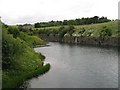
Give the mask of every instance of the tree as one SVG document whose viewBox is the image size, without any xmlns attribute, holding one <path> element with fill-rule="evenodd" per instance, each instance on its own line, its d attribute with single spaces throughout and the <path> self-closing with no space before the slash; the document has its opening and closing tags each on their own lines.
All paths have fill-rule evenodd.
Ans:
<svg viewBox="0 0 120 90">
<path fill-rule="evenodd" d="M 68 25 L 68 21 L 66 20 L 64 20 L 63 23 L 63 25 Z"/>
<path fill-rule="evenodd" d="M 111 36 L 112 34 L 111 30 L 109 29 L 105 26 L 106 27 L 102 27 L 104 28 L 100 31 L 100 37 L 102 37 Z"/>
<path fill-rule="evenodd" d="M 99 17 L 97 16 L 95 16 L 91 19 L 93 19 L 93 23 L 98 23 Z"/>
<path fill-rule="evenodd" d="M 67 29 L 63 26 L 62 25 L 59 29 L 59 32 L 58 33 L 61 39 L 62 39 L 67 32 Z"/>
<path fill-rule="evenodd" d="M 71 37 L 74 32 L 75 27 L 72 25 L 68 26 L 68 28 L 67 32 L 68 32 Z"/>
<path fill-rule="evenodd" d="M 26 47 L 26 46 L 23 42 L 23 41 L 18 38 L 11 37 L 13 36 L 9 34 L 8 34 L 6 29 L 3 29 L 2 40 L 2 65 L 3 69 L 10 69 L 17 68 L 15 67 L 17 63 L 15 62 L 17 61 L 16 58 L 17 54 L 19 57 L 19 54 L 23 53 Z"/>
<path fill-rule="evenodd" d="M 54 26 L 67 25 L 83 25 L 90 24 L 94 23 L 92 24 L 97 23 L 101 23 L 110 21 L 112 21 L 106 18 L 108 17 L 103 17 L 99 18 L 98 16 L 93 16 L 95 17 L 90 17 L 84 18 L 84 17 L 80 19 L 81 18 L 77 19 L 68 20 L 60 21 L 52 21 L 54 20 L 47 22 L 45 22 L 35 23 L 34 27 L 36 28 L 47 27 Z"/>
<path fill-rule="evenodd" d="M 13 26 L 9 26 L 11 27 L 8 27 L 8 33 L 13 35 L 14 38 L 17 38 L 19 36 L 20 32 L 18 28 Z"/>
<path fill-rule="evenodd" d="M 35 28 L 39 28 L 40 27 L 40 23 L 35 23 L 34 26 Z"/>
</svg>

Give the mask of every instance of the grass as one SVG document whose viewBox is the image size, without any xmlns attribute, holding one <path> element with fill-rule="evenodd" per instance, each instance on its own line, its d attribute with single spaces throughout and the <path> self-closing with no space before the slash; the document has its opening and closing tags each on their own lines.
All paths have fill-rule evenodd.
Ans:
<svg viewBox="0 0 120 90">
<path fill-rule="evenodd" d="M 49 71 L 50 67 L 50 64 L 46 64 L 46 65 L 36 69 L 34 71 L 28 72 L 30 71 L 26 72 L 22 72 L 22 75 L 21 72 L 17 71 L 19 72 L 15 71 L 7 71 L 2 74 L 4 74 L 3 79 L 4 79 L 3 84 L 3 90 L 5 89 L 9 89 L 8 88 L 12 90 L 12 88 L 17 88 L 22 84 L 23 84 L 24 81 L 28 79 L 32 79 L 30 78 L 35 77 L 45 73 L 48 71 Z M 5 83 L 7 84 L 4 84 Z"/>
<path fill-rule="evenodd" d="M 12 34 L 8 34 L 6 28 L 3 28 L 3 32 L 2 37 L 3 37 L 2 42 L 2 51 L 3 49 L 2 56 L 2 65 L 3 69 L 2 78 L 2 88 L 4 89 L 8 88 L 12 90 L 12 88 L 16 88 L 18 87 L 26 80 L 33 77 L 46 72 L 50 69 L 50 64 L 45 64 L 47 65 L 43 66 L 43 60 L 46 58 L 42 54 L 36 53 L 32 47 L 33 46 L 38 44 L 43 45 L 47 43 L 45 42 L 41 39 L 36 36 L 31 36 L 26 34 L 22 32 L 20 32 L 20 35 L 15 38 L 14 38 Z"/>
<path fill-rule="evenodd" d="M 18 67 L 14 70 L 5 70 L 4 69 L 2 78 L 3 82 L 2 81 L 3 85 L 3 90 L 6 88 L 15 88 L 19 86 L 26 80 L 39 75 L 43 74 L 49 70 L 50 68 L 50 64 L 46 64 L 44 67 L 42 61 L 44 61 L 45 58 L 46 57 L 41 54 L 39 54 L 35 52 L 30 48 L 26 48 L 25 52 L 24 53 L 19 55 L 18 57 L 17 55 L 15 59 L 17 59 L 16 63 L 16 67 Z"/>
<path fill-rule="evenodd" d="M 110 30 L 111 30 L 112 34 L 112 37 L 116 37 L 117 36 L 118 26 L 118 21 L 113 21 L 105 23 L 95 24 L 87 25 L 75 26 L 76 30 L 75 33 L 79 34 L 77 33 L 84 28 L 86 31 L 86 33 L 91 32 L 93 33 L 93 37 L 99 37 L 99 34 L 100 30 L 101 30 L 105 27 Z"/>
<path fill-rule="evenodd" d="M 105 27 L 106 28 L 110 30 L 112 34 L 111 37 L 117 37 L 118 35 L 118 21 L 116 21 L 118 20 L 104 23 L 95 24 L 85 25 L 79 25 L 73 26 L 76 28 L 74 30 L 76 31 L 71 35 L 76 36 L 88 36 L 95 37 L 99 37 L 100 35 L 101 29 L 102 31 Z M 60 26 L 53 26 L 55 27 L 51 27 L 39 28 L 33 28 L 34 31 L 46 31 L 43 33 L 48 32 L 52 33 L 55 32 L 59 32 L 59 30 Z M 85 30 L 82 34 L 80 32 L 82 31 Z M 64 26 L 65 28 L 69 26 Z"/>
<path fill-rule="evenodd" d="M 44 73 L 50 69 L 50 64 L 45 64 L 47 65 L 43 66 L 43 60 L 46 58 L 41 54 L 39 54 L 34 51 L 30 46 L 46 44 L 47 43 L 35 36 L 31 36 L 27 35 L 22 32 L 21 32 L 19 37 L 16 39 L 12 37 L 12 35 L 5 34 L 4 39 L 5 37 L 5 41 L 8 41 L 6 45 L 7 47 L 7 44 L 14 47 L 12 47 L 9 49 L 14 52 L 10 52 L 11 53 L 15 54 L 14 59 L 16 68 L 12 70 L 8 69 L 4 70 L 2 75 L 3 85 L 3 89 L 8 88 L 15 88 L 19 86 L 26 80 Z M 101 29 L 102 31 L 105 27 L 106 28 L 111 31 L 112 34 L 111 37 L 117 37 L 118 35 L 118 21 L 111 21 L 111 22 L 95 24 L 85 25 L 74 26 L 75 28 L 73 34 L 72 32 L 72 36 L 84 36 L 95 37 L 99 37 L 100 35 Z M 38 28 L 33 28 L 33 31 L 37 32 L 39 31 L 43 31 L 40 33 L 51 34 L 58 34 L 59 32 L 59 28 L 62 26 L 53 26 L 55 27 Z M 66 28 L 69 26 L 63 26 Z M 25 51 L 23 53 L 21 50 Z M 22 53 L 18 52 L 19 51 L 21 51 L 21 52 Z M 8 51 L 5 52 L 9 52 L 9 51 L 8 49 Z M 17 53 L 19 54 L 16 54 Z"/>
<path fill-rule="evenodd" d="M 42 74 L 46 72 L 50 69 L 50 66 L 51 65 L 47 64 L 44 66 L 42 66 L 42 61 L 45 59 L 42 57 L 45 57 L 41 54 L 36 53 L 30 48 L 26 48 L 26 51 L 22 54 L 21 54 L 14 59 L 17 59 L 16 63 L 16 67 L 18 67 L 14 70 L 5 70 L 4 69 L 2 78 L 3 80 L 3 86 L 1 87 L 6 88 L 15 88 L 22 84 L 24 81 L 35 76 Z"/>
<path fill-rule="evenodd" d="M 47 44 L 48 43 L 42 40 L 43 39 L 36 37 L 38 36 L 31 36 L 26 34 L 22 32 L 20 32 L 19 38 L 23 40 L 30 46 L 43 45 Z"/>
</svg>

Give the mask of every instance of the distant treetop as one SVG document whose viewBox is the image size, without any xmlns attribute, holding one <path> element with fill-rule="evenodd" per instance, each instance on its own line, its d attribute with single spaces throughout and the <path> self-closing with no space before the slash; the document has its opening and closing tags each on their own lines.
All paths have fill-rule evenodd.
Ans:
<svg viewBox="0 0 120 90">
<path fill-rule="evenodd" d="M 67 25 L 85 25 L 89 24 L 102 23 L 112 21 L 109 19 L 106 18 L 108 17 L 105 17 L 101 16 L 103 17 L 95 16 L 94 17 L 90 17 L 89 19 L 89 17 L 85 18 L 79 18 L 70 20 L 56 21 L 52 21 L 54 20 L 47 22 L 38 22 L 34 24 L 34 27 L 37 28 L 47 27 L 54 26 Z"/>
</svg>

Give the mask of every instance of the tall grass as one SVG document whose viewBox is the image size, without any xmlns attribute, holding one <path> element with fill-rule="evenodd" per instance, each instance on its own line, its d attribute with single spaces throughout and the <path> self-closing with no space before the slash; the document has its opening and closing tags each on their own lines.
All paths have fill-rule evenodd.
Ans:
<svg viewBox="0 0 120 90">
<path fill-rule="evenodd" d="M 17 29 L 18 35 L 16 36 L 15 37 L 14 28 L 10 29 L 12 28 L 8 29 L 14 32 L 8 33 L 7 29 L 5 27 L 2 29 L 3 31 L 2 38 L 3 36 L 2 45 L 2 51 L 3 49 L 2 56 L 2 65 L 3 69 L 2 78 L 2 85 L 3 89 L 9 88 L 16 88 L 20 85 L 26 80 L 35 76 L 37 76 L 46 72 L 50 69 L 50 64 L 45 64 L 47 65 L 43 66 L 43 59 L 45 59 L 45 57 L 41 54 L 36 53 L 32 47 L 38 44 L 43 45 L 47 43 L 40 39 L 36 36 L 30 36 L 22 32 L 18 32 L 17 28 L 16 31 Z"/>
<path fill-rule="evenodd" d="M 21 84 L 22 86 L 23 82 L 27 80 L 33 78 L 31 77 L 35 77 L 43 74 L 47 72 L 47 70 L 48 72 L 50 68 L 50 64 L 47 64 L 43 66 L 35 69 L 34 71 L 28 72 L 30 71 L 26 72 L 21 72 L 17 73 L 19 72 L 15 73 L 17 72 L 15 71 L 6 72 L 10 74 L 6 76 L 5 75 L 5 71 L 4 74 L 4 78 L 3 76 L 4 79 L 2 88 L 4 89 L 2 90 L 11 89 L 12 90 L 14 88 L 18 88 Z"/>
<path fill-rule="evenodd" d="M 95 37 L 99 37 L 100 35 L 101 29 L 102 31 L 105 26 L 106 28 L 106 29 L 110 30 L 112 34 L 111 37 L 117 37 L 118 35 L 118 21 L 116 21 L 118 20 L 104 23 L 93 24 L 85 25 L 74 25 L 75 28 L 73 34 L 72 33 L 73 37 L 75 35 L 76 36 L 86 36 L 84 37 L 88 36 Z M 59 32 L 60 26 L 55 26 L 53 27 L 39 28 L 33 28 L 33 32 L 35 32 L 39 34 L 47 34 L 48 31 L 49 33 L 49 35 L 55 32 L 57 32 L 58 35 L 60 31 Z M 82 35 L 81 34 L 80 32 L 82 31 L 85 30 L 82 34 Z M 66 28 L 69 26 L 64 26 Z"/>
</svg>

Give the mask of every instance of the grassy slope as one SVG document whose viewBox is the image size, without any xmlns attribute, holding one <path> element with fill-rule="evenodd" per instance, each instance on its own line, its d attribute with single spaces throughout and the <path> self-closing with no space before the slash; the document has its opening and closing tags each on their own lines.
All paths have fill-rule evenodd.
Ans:
<svg viewBox="0 0 120 90">
<path fill-rule="evenodd" d="M 81 30 L 83 28 L 88 32 L 92 32 L 94 37 L 98 37 L 99 35 L 100 30 L 104 29 L 102 28 L 106 26 L 108 29 L 112 31 L 112 37 L 116 37 L 117 36 L 118 26 L 118 22 L 116 21 L 112 21 L 110 22 L 97 24 L 87 25 L 76 26 L 76 32 L 74 33 L 78 33 L 80 29 Z"/>
<path fill-rule="evenodd" d="M 79 32 L 84 29 L 85 29 L 85 33 L 84 31 L 83 36 L 87 36 L 89 32 L 90 33 L 91 32 L 92 33 L 91 36 L 95 37 L 99 37 L 99 33 L 101 29 L 102 31 L 103 27 L 105 27 L 110 30 L 111 30 L 112 34 L 112 37 L 117 37 L 118 32 L 117 34 L 118 30 L 118 21 L 112 21 L 110 22 L 104 23 L 94 24 L 86 25 L 82 25 L 74 26 L 75 28 L 75 32 L 73 33 L 73 37 L 75 35 L 80 36 Z M 60 26 L 56 26 L 52 27 L 40 28 L 35 29 L 34 27 L 33 30 L 45 30 L 43 29 L 50 31 L 48 30 L 53 31 L 55 31 L 56 30 L 57 32 Z M 65 27 L 67 27 L 66 25 Z"/>
<path fill-rule="evenodd" d="M 45 44 L 45 42 L 35 36 L 29 36 L 27 35 L 21 34 L 21 39 L 20 37 L 16 38 L 12 38 L 14 37 L 10 34 L 7 34 L 6 30 L 5 29 L 4 27 L 3 30 L 3 42 L 6 42 L 6 44 L 3 43 L 3 49 L 6 50 L 8 49 L 5 49 L 6 47 L 10 49 L 7 51 L 9 55 L 12 53 L 12 55 L 10 57 L 9 56 L 5 55 L 3 55 L 3 58 L 6 58 L 6 57 L 13 58 L 12 62 L 10 63 L 15 67 L 11 69 L 7 68 L 9 69 L 4 69 L 3 71 L 2 78 L 3 76 L 2 81 L 3 81 L 2 84 L 3 88 L 13 88 L 17 87 L 21 84 L 27 79 L 32 77 L 43 73 L 48 70 L 49 70 L 50 65 L 48 63 L 46 66 L 42 66 L 42 64 L 43 58 L 39 58 L 42 57 L 41 54 L 36 53 L 30 46 L 31 46 L 33 42 L 36 42 L 38 44 Z M 22 35 L 24 35 L 24 37 L 22 37 Z M 10 60 L 6 61 L 9 62 L 9 61 Z M 5 62 L 4 60 L 2 61 Z M 30 40 L 31 38 L 31 42 Z M 4 52 L 2 53 L 4 54 Z M 8 59 L 5 59 L 6 60 Z"/>
<path fill-rule="evenodd" d="M 42 40 L 43 39 L 36 37 L 38 36 L 31 36 L 26 34 L 22 32 L 21 31 L 19 37 L 23 40 L 30 46 L 43 45 L 47 44 L 48 43 Z"/>
</svg>

